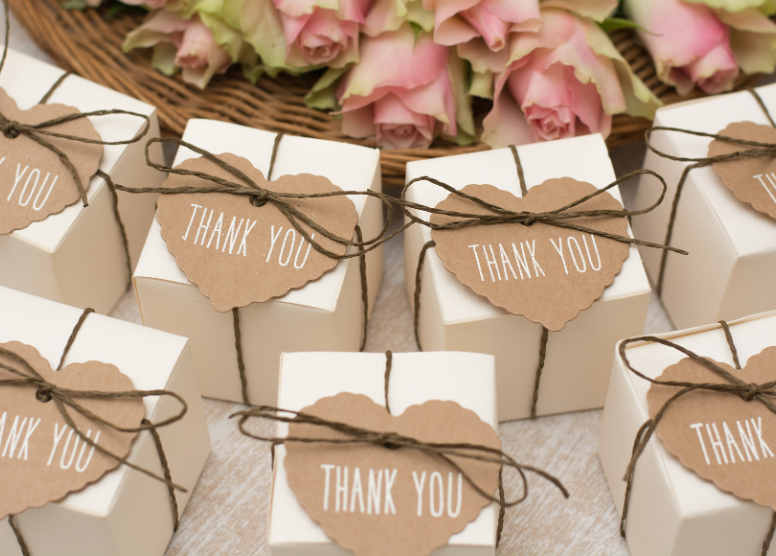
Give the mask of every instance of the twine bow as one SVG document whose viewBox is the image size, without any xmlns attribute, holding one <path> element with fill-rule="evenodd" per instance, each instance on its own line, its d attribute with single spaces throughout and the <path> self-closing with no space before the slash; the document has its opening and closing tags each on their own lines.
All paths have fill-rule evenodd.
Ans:
<svg viewBox="0 0 776 556">
<path fill-rule="evenodd" d="M 393 212 L 391 201 L 384 195 L 371 190 L 361 191 L 336 191 L 321 193 L 284 193 L 276 192 L 261 186 L 239 169 L 219 158 L 210 152 L 178 138 L 152 138 L 146 144 L 146 162 L 149 167 L 171 174 L 196 177 L 211 183 L 213 185 L 148 188 L 129 188 L 115 183 L 116 190 L 132 193 L 190 194 L 201 193 L 225 193 L 250 196 L 253 206 L 262 206 L 270 202 L 286 217 L 289 222 L 312 246 L 315 250 L 327 257 L 338 260 L 359 257 L 374 249 L 398 233 L 398 231 L 386 236 Z M 293 200 L 345 196 L 363 195 L 376 198 L 381 201 L 386 210 L 386 217 L 381 231 L 373 238 L 366 240 L 341 237 L 324 228 L 294 206 Z M 191 150 L 230 174 L 233 179 L 226 179 L 204 172 L 195 171 L 177 167 L 173 168 L 153 162 L 150 157 L 149 148 L 155 142 L 164 143 L 172 143 Z M 300 223 L 304 224 L 322 236 L 342 246 L 356 248 L 353 252 L 340 255 L 329 250 L 313 239 Z M 275 157 L 281 135 L 277 136 L 273 150 L 272 161 Z"/>
<path fill-rule="evenodd" d="M 0 346 L 0 355 L 6 356 L 17 363 L 18 367 L 0 362 L 0 368 L 12 374 L 15 378 L 0 379 L 0 387 L 5 386 L 15 388 L 34 388 L 36 399 L 44 403 L 52 401 L 67 425 L 87 444 L 102 454 L 166 484 L 168 487 L 187 492 L 185 488 L 174 483 L 170 477 L 164 477 L 137 465 L 113 453 L 86 436 L 75 423 L 68 410 L 72 410 L 90 420 L 122 433 L 137 433 L 148 430 L 156 437 L 156 428 L 169 425 L 182 419 L 187 411 L 187 404 L 184 398 L 174 392 L 166 390 L 158 390 L 142 391 L 138 390 L 115 392 L 75 390 L 58 386 L 44 379 L 29 363 L 25 358 L 10 349 Z M 128 428 L 122 427 L 94 413 L 79 403 L 77 399 L 94 399 L 111 400 L 152 397 L 150 396 L 171 396 L 178 400 L 182 407 L 178 413 L 158 423 L 152 423 L 146 420 L 138 427 Z"/>
<path fill-rule="evenodd" d="M 619 178 L 605 187 L 554 210 L 538 213 L 527 211 L 513 211 L 466 193 L 429 176 L 421 176 L 410 181 L 404 186 L 400 203 L 403 212 L 410 222 L 416 222 L 435 230 L 454 230 L 472 227 L 505 224 L 519 224 L 525 226 L 530 226 L 537 222 L 600 236 L 620 242 L 657 248 L 687 254 L 684 250 L 669 246 L 640 240 L 595 229 L 572 222 L 572 220 L 580 218 L 613 217 L 631 217 L 651 212 L 663 201 L 667 190 L 666 182 L 660 175 L 650 170 L 643 169 L 632 172 Z M 647 208 L 635 211 L 603 209 L 589 210 L 570 210 L 600 195 L 632 177 L 643 174 L 655 176 L 662 185 L 662 191 L 657 201 Z M 405 200 L 408 187 L 419 181 L 426 181 L 444 189 L 451 194 L 465 199 L 490 211 L 492 214 L 465 213 L 440 209 L 423 205 Z M 409 209 L 413 209 L 426 213 L 454 217 L 451 221 L 443 223 L 434 223 L 413 214 Z"/>
<path fill-rule="evenodd" d="M 757 401 L 776 415 L 776 405 L 773 400 L 776 396 L 776 380 L 761 384 L 745 382 L 714 362 L 688 349 L 668 340 L 654 336 L 642 336 L 624 340 L 619 346 L 619 355 L 628 370 L 637 376 L 653 384 L 679 388 L 660 408 L 653 418 L 646 421 L 637 432 L 631 457 L 624 478 L 626 482 L 625 500 L 620 525 L 620 534 L 624 538 L 633 478 L 636 464 L 666 412 L 675 402 L 692 391 L 706 391 L 737 396 L 747 402 Z M 642 341 L 658 343 L 677 350 L 719 377 L 724 379 L 726 383 L 699 383 L 653 379 L 636 370 L 628 360 L 626 350 L 629 344 Z M 737 351 L 728 324 L 724 321 L 718 321 L 725 333 L 728 344 L 731 350 L 736 368 L 741 369 Z M 762 556 L 766 555 L 776 527 L 776 512 L 774 512 L 771 526 L 763 544 Z"/>
<path fill-rule="evenodd" d="M 368 444 L 393 450 L 398 449 L 408 449 L 417 450 L 431 457 L 441 459 L 457 471 L 476 492 L 488 500 L 498 504 L 503 508 L 512 507 L 521 503 L 527 498 L 528 492 L 526 472 L 535 473 L 558 488 L 566 499 L 570 495 L 559 479 L 541 469 L 516 462 L 512 457 L 500 450 L 488 446 L 468 443 L 443 443 L 425 442 L 393 432 L 376 431 L 318 417 L 307 413 L 282 409 L 264 405 L 233 413 L 230 417 L 239 417 L 239 429 L 245 435 L 260 441 L 269 442 L 274 446 L 292 442 L 311 444 L 326 444 L 341 445 Z M 523 484 L 523 494 L 516 499 L 508 501 L 483 490 L 452 458 L 459 458 L 495 464 L 517 470 Z M 345 435 L 343 438 L 277 437 L 263 437 L 246 430 L 245 424 L 251 417 L 286 423 L 304 424 L 323 427 Z"/>
</svg>

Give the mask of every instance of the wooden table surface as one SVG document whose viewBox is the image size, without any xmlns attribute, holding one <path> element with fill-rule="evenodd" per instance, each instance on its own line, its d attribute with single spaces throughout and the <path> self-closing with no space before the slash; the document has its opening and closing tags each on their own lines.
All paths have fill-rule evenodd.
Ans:
<svg viewBox="0 0 776 556">
<path fill-rule="evenodd" d="M 595 410 L 501 424 L 499 428 L 505 451 L 521 462 L 540 467 L 561 478 L 572 496 L 566 501 L 555 488 L 534 479 L 528 501 L 507 511 L 504 534 L 497 554 L 514 556 L 575 555 L 620 556 L 628 554 L 627 544 L 619 537 L 617 514 L 596 453 L 601 411 Z M 209 556 L 214 555 L 243 556 L 268 554 L 267 531 L 271 479 L 269 446 L 243 437 L 228 417 L 242 405 L 206 399 L 205 405 L 213 451 L 183 516 L 180 528 L 167 550 L 167 555 Z M 366 351 L 381 352 L 390 349 L 396 352 L 417 351 L 413 339 L 410 307 L 404 287 L 402 237 L 397 237 L 385 246 L 386 271 L 369 326 Z M 643 144 L 616 149 L 611 155 L 618 175 L 639 167 L 643 158 Z M 12 21 L 11 47 L 44 60 L 51 61 L 29 38 L 20 26 Z M 673 330 L 659 301 L 653 295 L 646 326 L 647 334 Z M 134 292 L 128 292 L 111 315 L 132 322 L 141 323 Z M 515 493 L 519 487 L 514 476 L 506 476 L 507 493 Z M 630 184 L 623 187 L 623 195 L 628 206 Z M 272 434 L 272 424 L 265 423 L 263 433 Z"/>
</svg>

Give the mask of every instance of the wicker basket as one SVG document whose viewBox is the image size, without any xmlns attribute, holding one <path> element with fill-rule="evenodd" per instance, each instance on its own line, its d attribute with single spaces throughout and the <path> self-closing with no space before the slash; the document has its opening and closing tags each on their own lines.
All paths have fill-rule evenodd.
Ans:
<svg viewBox="0 0 776 556">
<path fill-rule="evenodd" d="M 140 99 L 157 107 L 163 132 L 180 136 L 188 119 L 197 117 L 228 121 L 262 129 L 372 146 L 374 141 L 353 139 L 342 134 L 340 122 L 323 112 L 307 108 L 302 100 L 316 78 L 311 75 L 296 77 L 282 75 L 275 79 L 263 77 L 255 86 L 244 80 L 239 71 L 232 70 L 227 75 L 215 77 L 204 91 L 185 85 L 178 76 L 170 79 L 150 67 L 150 52 L 136 51 L 125 54 L 121 48 L 125 35 L 140 24 L 143 16 L 124 13 L 110 20 L 99 10 L 69 11 L 61 7 L 58 0 L 8 0 L 14 13 L 36 42 L 64 68 L 91 80 Z M 384 151 L 381 156 L 384 186 L 400 186 L 404 183 L 405 163 L 414 160 L 484 150 L 489 147 L 481 143 L 464 148 L 438 140 L 431 148 Z M 667 104 L 680 100 L 673 89 L 658 80 L 650 57 L 637 43 L 634 34 L 627 29 L 613 34 L 613 42 L 640 78 Z M 612 131 L 607 141 L 609 148 L 639 141 L 650 124 L 648 120 L 619 115 L 614 117 Z M 742 75 L 736 83 L 736 89 L 754 86 L 759 76 Z M 703 96 L 698 89 L 682 100 Z"/>
</svg>

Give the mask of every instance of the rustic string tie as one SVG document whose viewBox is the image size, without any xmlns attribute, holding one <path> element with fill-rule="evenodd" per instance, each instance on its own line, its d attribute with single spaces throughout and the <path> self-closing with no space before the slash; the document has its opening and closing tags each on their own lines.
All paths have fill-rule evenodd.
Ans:
<svg viewBox="0 0 776 556">
<path fill-rule="evenodd" d="M 648 169 L 641 169 L 622 176 L 606 186 L 554 210 L 538 213 L 527 211 L 516 212 L 483 200 L 477 197 L 456 189 L 445 183 L 428 176 L 422 176 L 409 181 L 402 190 L 402 199 L 399 204 L 403 212 L 408 219 L 434 230 L 454 230 L 472 227 L 507 224 L 518 224 L 526 226 L 539 222 L 557 227 L 570 229 L 614 240 L 619 242 L 667 250 L 686 255 L 686 251 L 670 246 L 641 240 L 622 235 L 609 233 L 572 222 L 578 218 L 621 217 L 625 218 L 649 213 L 661 203 L 665 196 L 667 189 L 666 181 L 658 174 Z M 650 175 L 658 179 L 662 187 L 659 197 L 653 204 L 646 208 L 632 211 L 624 209 L 620 210 L 606 209 L 584 210 L 570 210 L 602 194 L 637 175 Z M 404 200 L 406 192 L 411 185 L 421 181 L 428 182 L 488 210 L 492 214 L 465 213 L 440 209 Z M 452 217 L 454 220 L 439 224 L 412 214 L 411 209 L 427 213 Z"/>
<path fill-rule="evenodd" d="M 146 144 L 146 165 L 159 171 L 171 174 L 198 178 L 211 183 L 206 185 L 150 188 L 133 188 L 115 184 L 117 190 L 130 193 L 190 194 L 199 193 L 227 193 L 237 195 L 247 195 L 256 200 L 273 204 L 286 218 L 289 222 L 312 246 L 318 252 L 332 259 L 341 260 L 359 257 L 376 248 L 395 235 L 386 236 L 390 225 L 393 207 L 388 197 L 372 190 L 360 191 L 346 191 L 342 190 L 322 193 L 280 193 L 262 187 L 238 168 L 222 160 L 210 152 L 178 138 L 167 137 L 149 139 Z M 365 240 L 341 237 L 323 227 L 296 207 L 294 201 L 301 199 L 310 199 L 334 197 L 340 196 L 368 196 L 379 200 L 386 209 L 386 216 L 382 229 L 375 237 Z M 167 166 L 153 162 L 150 157 L 149 147 L 156 142 L 161 143 L 170 143 L 189 149 L 227 172 L 231 179 L 222 178 L 208 173 Z M 316 241 L 302 224 L 326 238 L 346 247 L 355 247 L 354 251 L 340 255 L 329 250 Z"/>
<path fill-rule="evenodd" d="M 758 402 L 776 415 L 776 390 L 776 380 L 761 384 L 747 383 L 712 361 L 699 355 L 688 349 L 668 340 L 654 336 L 640 336 L 622 341 L 619 346 L 619 356 L 629 371 L 650 383 L 672 387 L 678 389 L 660 408 L 652 419 L 647 420 L 637 432 L 631 457 L 624 478 L 626 485 L 623 509 L 620 525 L 620 534 L 624 538 L 635 468 L 637 462 L 667 411 L 675 402 L 690 392 L 705 391 L 737 396 L 747 402 Z M 638 342 L 649 342 L 661 344 L 679 351 L 718 377 L 723 378 L 726 383 L 700 383 L 662 380 L 650 378 L 633 367 L 627 357 L 626 346 Z M 724 321 L 718 321 L 725 333 L 726 339 L 732 353 L 736 369 L 741 369 L 737 353 L 728 324 Z M 770 526 L 762 546 L 761 556 L 766 556 L 776 529 L 776 512 L 773 512 Z"/>
<path fill-rule="evenodd" d="M 732 161 L 750 158 L 776 158 L 776 144 L 742 139 L 719 134 L 709 133 L 680 128 L 660 126 L 648 129 L 645 133 L 645 141 L 648 149 L 660 157 L 674 161 L 692 163 L 685 167 L 679 179 L 672 203 L 664 243 L 670 245 L 672 238 L 680 198 L 689 173 L 694 169 L 708 166 L 718 162 Z M 652 134 L 657 131 L 672 132 L 718 140 L 749 148 L 744 150 L 712 157 L 703 157 L 697 158 L 675 156 L 660 150 L 652 144 Z M 661 258 L 656 288 L 656 293 L 660 296 L 662 292 L 668 252 L 664 251 Z M 776 127 L 776 123 L 771 116 L 759 94 L 753 89 L 747 91 L 753 96 L 772 126 Z"/>
<path fill-rule="evenodd" d="M 687 251 L 667 245 L 644 241 L 626 236 L 605 232 L 575 223 L 574 219 L 585 218 L 616 217 L 629 218 L 651 212 L 663 201 L 668 187 L 662 176 L 648 169 L 641 169 L 622 176 L 606 186 L 561 207 L 547 212 L 513 211 L 466 193 L 432 177 L 422 176 L 409 181 L 404 187 L 398 203 L 407 220 L 403 230 L 415 222 L 434 230 L 455 230 L 480 226 L 511 224 L 530 226 L 537 222 L 599 236 L 623 243 L 660 249 L 686 255 Z M 630 211 L 623 209 L 571 210 L 638 175 L 649 175 L 657 178 L 662 187 L 660 194 L 653 204 L 643 209 Z M 430 207 L 406 200 L 406 192 L 411 185 L 422 181 L 433 184 L 452 194 L 488 210 L 488 214 L 467 213 Z M 421 278 L 426 252 L 437 244 L 432 240 L 424 244 L 420 251 L 415 280 L 414 305 L 414 333 L 418 348 L 422 350 L 419 333 Z M 541 374 L 545 362 L 549 332 L 547 328 L 542 325 L 538 365 L 536 370 L 530 417 L 536 418 Z M 517 168 L 522 196 L 526 196 L 528 192 L 521 163 L 516 148 L 511 147 Z M 448 216 L 453 219 L 443 223 L 434 223 L 415 214 L 413 210 L 424 213 Z"/>
<path fill-rule="evenodd" d="M 325 444 L 345 446 L 364 444 L 382 447 L 390 450 L 405 449 L 417 450 L 430 457 L 442 460 L 459 473 L 462 477 L 480 496 L 500 506 L 499 523 L 497 534 L 497 544 L 500 539 L 505 509 L 519 505 L 528 498 L 528 484 L 527 473 L 533 473 L 546 480 L 559 489 L 565 498 L 569 498 L 569 493 L 560 480 L 546 471 L 532 466 L 519 463 L 502 450 L 483 445 L 468 443 L 445 443 L 425 442 L 393 432 L 377 431 L 323 418 L 303 412 L 283 409 L 262 404 L 233 414 L 229 418 L 239 417 L 238 428 L 242 434 L 256 440 L 271 443 L 274 463 L 274 447 L 293 442 L 308 444 Z M 265 419 L 271 421 L 319 426 L 340 433 L 345 436 L 340 438 L 280 437 L 266 437 L 252 433 L 244 427 L 251 418 Z M 500 465 L 499 476 L 499 495 L 495 496 L 481 488 L 452 458 L 491 463 Z M 502 472 L 504 467 L 511 468 L 517 472 L 522 483 L 522 494 L 511 500 L 507 500 L 504 495 Z M 392 364 L 392 354 L 389 350 L 386 354 L 385 386 L 386 408 L 390 414 L 388 403 L 388 387 Z"/>
<path fill-rule="evenodd" d="M 403 228 L 387 235 L 393 212 L 393 205 L 387 196 L 369 189 L 365 191 L 337 191 L 313 194 L 303 193 L 279 193 L 262 187 L 240 169 L 224 161 L 212 153 L 179 138 L 151 138 L 145 145 L 146 164 L 153 169 L 170 174 L 195 177 L 207 181 L 207 185 L 148 188 L 130 188 L 115 183 L 116 190 L 134 194 L 153 193 L 168 194 L 225 193 L 250 196 L 252 205 L 259 207 L 271 202 L 283 214 L 294 229 L 319 253 L 334 260 L 344 260 L 359 257 L 360 267 L 363 314 L 362 351 L 366 343 L 369 307 L 366 271 L 366 254 L 400 233 Z M 360 226 L 356 225 L 355 239 L 340 237 L 320 225 L 297 208 L 294 201 L 301 199 L 315 199 L 338 196 L 366 196 L 378 199 L 385 208 L 385 219 L 382 229 L 374 238 L 364 240 Z M 155 163 L 150 156 L 150 146 L 155 143 L 170 143 L 193 151 L 231 175 L 229 179 L 202 172 Z M 237 356 L 237 365 L 241 383 L 242 402 L 250 406 L 241 337 L 239 310 L 235 307 L 232 312 Z M 344 247 L 353 249 L 341 255 L 328 250 L 312 237 L 306 227 Z M 281 139 L 285 135 L 280 133 L 275 139 L 266 179 L 270 181 Z"/>
</svg>

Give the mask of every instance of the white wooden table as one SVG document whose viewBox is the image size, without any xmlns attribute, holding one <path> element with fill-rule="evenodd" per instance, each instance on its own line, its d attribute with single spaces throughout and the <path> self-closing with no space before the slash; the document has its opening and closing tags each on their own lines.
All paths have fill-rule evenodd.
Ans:
<svg viewBox="0 0 776 556">
<path fill-rule="evenodd" d="M 596 410 L 501 424 L 499 428 L 505 451 L 521 462 L 540 467 L 561 478 L 572 496 L 565 501 L 558 491 L 542 481 L 534 481 L 527 502 L 507 512 L 504 534 L 497 555 L 586 555 L 611 556 L 628 554 L 627 544 L 619 537 L 617 514 L 596 453 L 601 411 Z M 271 478 L 269 447 L 240 435 L 229 415 L 243 406 L 205 399 L 205 406 L 213 447 L 213 451 L 183 516 L 180 529 L 171 542 L 166 555 L 218 555 L 241 556 L 268 554 L 267 529 Z M 381 352 L 390 349 L 396 352 L 415 351 L 409 302 L 404 287 L 402 237 L 397 237 L 386 245 L 386 271 L 369 327 L 366 351 Z M 612 155 L 617 175 L 638 168 L 643 160 L 643 144 L 615 150 Z M 12 21 L 11 47 L 48 61 L 48 57 L 32 42 L 18 23 Z M 646 326 L 647 334 L 673 330 L 659 301 L 653 296 Z M 134 293 L 129 291 L 112 313 L 114 317 L 142 324 Z M 506 477 L 506 491 L 514 493 L 519 486 L 515 477 Z M 632 185 L 626 183 L 622 191 L 627 205 Z M 272 424 L 266 423 L 263 432 L 272 435 Z M 0 25 L 5 24 L 0 12 Z"/>
</svg>

